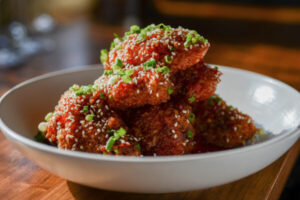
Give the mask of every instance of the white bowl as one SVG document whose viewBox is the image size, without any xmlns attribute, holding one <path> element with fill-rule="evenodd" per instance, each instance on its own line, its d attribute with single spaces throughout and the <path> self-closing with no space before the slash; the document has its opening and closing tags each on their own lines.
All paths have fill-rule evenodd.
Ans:
<svg viewBox="0 0 300 200">
<path fill-rule="evenodd" d="M 27 156 L 43 168 L 61 177 L 77 183 L 103 189 L 119 191 L 145 193 L 161 193 L 185 191 L 206 188 L 223 184 L 243 178 L 260 170 L 273 162 L 286 152 L 298 139 L 300 134 L 300 96 L 298 91 L 279 81 L 262 75 L 242 70 L 220 66 L 223 75 L 217 91 L 225 100 L 251 116 L 268 131 L 272 133 L 265 141 L 240 148 L 218 152 L 180 156 L 150 157 L 118 157 L 63 150 L 36 142 L 32 139 L 37 131 L 37 126 L 45 114 L 53 109 L 62 93 L 74 83 L 83 84 L 92 83 L 102 72 L 102 67 L 98 67 L 69 70 L 52 73 L 32 79 L 18 85 L 5 94 L 0 101 L 0 126 L 5 136 Z"/>
</svg>

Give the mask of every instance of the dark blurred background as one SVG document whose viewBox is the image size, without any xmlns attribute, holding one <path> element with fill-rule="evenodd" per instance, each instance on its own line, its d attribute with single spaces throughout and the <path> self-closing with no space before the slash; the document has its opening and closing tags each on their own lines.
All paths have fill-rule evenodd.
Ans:
<svg viewBox="0 0 300 200">
<path fill-rule="evenodd" d="M 10 88 L 23 80 L 52 71 L 68 68 L 99 63 L 99 51 L 103 48 L 108 48 L 114 32 L 120 35 L 131 25 L 135 24 L 145 26 L 151 23 L 163 23 L 175 26 L 182 26 L 196 30 L 210 41 L 211 47 L 206 57 L 206 62 L 242 68 L 274 77 L 300 90 L 300 0 L 242 0 L 238 1 L 230 0 L 124 0 L 52 0 L 48 1 L 42 0 L 0 0 L 0 93 Z M 293 199 L 292 195 L 299 195 L 299 158 L 282 194 L 280 199 Z"/>
</svg>

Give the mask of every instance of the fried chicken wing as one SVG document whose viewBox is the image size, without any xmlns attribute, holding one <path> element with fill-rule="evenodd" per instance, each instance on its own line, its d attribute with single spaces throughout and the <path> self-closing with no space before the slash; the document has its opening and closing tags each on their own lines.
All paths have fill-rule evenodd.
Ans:
<svg viewBox="0 0 300 200">
<path fill-rule="evenodd" d="M 146 105 L 157 105 L 168 101 L 173 91 L 174 84 L 171 80 L 173 75 L 179 71 L 185 70 L 202 61 L 205 54 L 210 44 L 195 31 L 190 31 L 187 29 L 179 28 L 175 29 L 164 25 L 150 25 L 143 29 L 136 27 L 131 28 L 130 32 L 127 32 L 123 38 L 116 37 L 109 52 L 103 50 L 101 56 L 102 61 L 105 63 L 105 68 L 104 75 L 95 82 L 101 88 L 105 91 L 105 95 L 109 98 L 107 101 L 111 107 L 119 109 L 134 108 Z"/>
<path fill-rule="evenodd" d="M 167 102 L 169 103 L 162 104 L 158 106 L 149 106 L 145 108 L 138 109 L 138 110 L 133 112 L 130 119 L 131 123 L 130 127 L 136 137 L 141 138 L 140 144 L 141 144 L 143 155 L 179 155 L 186 154 L 191 152 L 193 148 L 193 140 L 195 131 L 192 124 L 193 118 L 191 115 L 191 108 L 187 103 L 183 103 Z"/>
<path fill-rule="evenodd" d="M 232 148 L 244 145 L 248 139 L 251 139 L 257 131 L 257 129 L 254 124 L 250 116 L 242 113 L 237 109 L 227 105 L 226 102 L 216 95 L 214 95 L 206 100 L 193 104 L 193 111 L 196 115 L 195 126 L 197 137 L 198 140 L 207 142 L 207 143 L 226 148 Z"/>
<path fill-rule="evenodd" d="M 131 27 L 130 31 L 126 33 L 124 38 L 116 37 L 112 44 L 110 52 L 108 53 L 107 62 L 105 62 L 105 69 L 109 70 L 113 68 L 113 66 L 118 58 L 126 65 L 137 66 L 151 60 L 155 60 L 158 66 L 168 66 L 171 71 L 184 70 L 201 61 L 205 55 L 209 47 L 208 41 L 201 36 L 195 31 L 188 30 L 181 27 L 175 28 L 161 24 L 156 26 L 152 24 L 142 29 L 137 26 Z"/>
<path fill-rule="evenodd" d="M 124 155 L 132 155 L 136 156 L 140 155 L 140 151 L 136 146 L 136 138 L 128 134 L 128 129 L 121 118 L 111 109 L 101 97 L 100 91 L 95 91 L 92 86 L 81 86 L 75 85 L 64 93 L 49 120 L 45 134 L 45 136 L 51 143 L 55 144 L 62 149 L 66 149 L 105 154 Z"/>
<path fill-rule="evenodd" d="M 173 83 L 174 87 L 174 96 L 179 96 L 182 98 L 187 99 L 191 103 L 193 103 L 207 99 L 214 94 L 217 86 L 220 80 L 221 73 L 217 68 L 213 68 L 203 63 L 199 63 L 194 66 L 184 71 L 180 71 L 175 74 L 171 79 Z"/>
</svg>

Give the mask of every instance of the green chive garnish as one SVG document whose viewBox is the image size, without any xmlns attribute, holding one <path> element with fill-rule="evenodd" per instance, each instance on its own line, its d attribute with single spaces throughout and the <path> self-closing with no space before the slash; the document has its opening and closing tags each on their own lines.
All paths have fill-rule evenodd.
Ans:
<svg viewBox="0 0 300 200">
<path fill-rule="evenodd" d="M 74 92 L 75 92 L 79 90 L 80 89 L 79 85 L 75 84 L 69 89 Z"/>
<path fill-rule="evenodd" d="M 105 95 L 102 91 L 100 94 L 100 98 L 103 99 L 105 98 Z"/>
<path fill-rule="evenodd" d="M 108 140 L 106 144 L 106 150 L 109 151 L 111 150 L 116 140 L 115 139 L 112 135 Z"/>
<path fill-rule="evenodd" d="M 88 106 L 84 106 L 83 109 L 84 112 L 87 112 L 88 110 Z"/>
<path fill-rule="evenodd" d="M 135 72 L 131 69 L 128 69 L 122 72 L 124 73 L 121 75 L 122 79 L 122 81 L 126 83 L 130 83 L 131 82 L 131 78 L 129 77 Z"/>
<path fill-rule="evenodd" d="M 133 33 L 140 33 L 140 27 L 136 25 L 132 25 L 130 28 L 130 32 Z"/>
<path fill-rule="evenodd" d="M 172 56 L 168 55 L 167 54 L 164 58 L 164 60 L 167 64 L 171 64 L 173 60 Z"/>
<path fill-rule="evenodd" d="M 170 70 L 167 66 L 162 66 L 164 67 L 157 68 L 156 71 L 158 73 L 162 73 L 167 74 L 171 71 Z"/>
<path fill-rule="evenodd" d="M 169 50 L 171 50 L 171 51 L 176 49 L 172 46 L 169 46 Z"/>
<path fill-rule="evenodd" d="M 212 98 L 210 98 L 209 97 L 208 102 L 210 105 L 214 105 Z"/>
<path fill-rule="evenodd" d="M 85 120 L 88 121 L 88 122 L 93 120 L 94 116 L 94 114 L 88 114 L 90 115 L 86 115 Z"/>
<path fill-rule="evenodd" d="M 173 88 L 168 88 L 168 94 L 170 94 L 170 96 L 173 92 Z"/>
<path fill-rule="evenodd" d="M 144 69 L 147 70 L 152 69 L 150 68 L 155 68 L 156 66 L 156 60 L 152 59 L 154 60 L 150 60 L 144 63 Z"/>
<path fill-rule="evenodd" d="M 187 134 L 188 138 L 192 138 L 194 135 L 193 131 L 192 130 L 188 130 Z"/>
<path fill-rule="evenodd" d="M 195 96 L 194 98 L 193 96 L 189 98 L 188 101 L 191 103 L 195 101 Z"/>
<path fill-rule="evenodd" d="M 104 73 L 105 76 L 113 74 L 113 70 L 105 70 Z"/>
<path fill-rule="evenodd" d="M 190 113 L 188 116 L 188 120 L 191 122 L 193 122 L 195 119 L 195 114 L 194 113 Z"/>
<path fill-rule="evenodd" d="M 38 131 L 38 132 L 34 137 L 35 140 L 39 142 L 43 142 L 41 143 L 45 142 L 46 139 L 44 135 L 41 131 Z"/>
<path fill-rule="evenodd" d="M 45 117 L 46 122 L 50 122 L 49 121 L 53 113 L 51 112 L 49 112 Z"/>
<path fill-rule="evenodd" d="M 121 128 L 114 132 L 118 135 L 117 139 L 118 139 L 126 134 L 126 130 L 125 129 L 121 127 Z"/>
<path fill-rule="evenodd" d="M 136 144 L 136 148 L 140 151 L 141 151 L 141 147 L 140 144 Z"/>
<path fill-rule="evenodd" d="M 115 154 L 119 154 L 119 150 L 117 149 L 114 150 Z"/>
<path fill-rule="evenodd" d="M 126 130 L 125 129 L 121 127 L 120 129 L 116 130 L 107 130 L 108 133 L 113 133 L 114 135 L 109 138 L 106 144 L 106 150 L 109 151 L 110 151 L 114 144 L 119 138 L 124 136 L 126 134 Z"/>
<path fill-rule="evenodd" d="M 101 52 L 101 54 L 100 59 L 102 63 L 106 62 L 108 59 L 108 51 L 106 49 L 102 49 Z"/>
<path fill-rule="evenodd" d="M 77 96 L 82 95 L 84 94 L 83 90 L 79 90 L 75 92 L 76 97 Z"/>
<path fill-rule="evenodd" d="M 116 70 L 120 69 L 123 65 L 122 61 L 120 60 L 122 59 L 117 58 L 115 62 L 112 67 L 115 71 Z"/>
<path fill-rule="evenodd" d="M 198 34 L 195 30 L 192 30 L 187 34 L 185 43 L 184 44 L 185 47 L 189 47 L 192 44 L 194 44 L 198 42 L 199 41 L 205 44 L 209 43 L 208 42 L 204 37 Z"/>
</svg>

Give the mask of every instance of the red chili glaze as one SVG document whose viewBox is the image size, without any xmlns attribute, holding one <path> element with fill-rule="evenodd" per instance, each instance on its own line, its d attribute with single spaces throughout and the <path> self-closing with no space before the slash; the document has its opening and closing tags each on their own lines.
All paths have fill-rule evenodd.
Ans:
<svg viewBox="0 0 300 200">
<path fill-rule="evenodd" d="M 111 66 L 116 62 L 116 58 L 120 58 L 124 64 L 132 65 L 135 66 L 140 65 L 151 59 L 155 59 L 160 66 L 164 66 L 165 65 L 169 67 L 171 71 L 184 70 L 197 63 L 201 61 L 205 55 L 210 45 L 207 43 L 198 42 L 186 48 L 184 45 L 189 30 L 181 28 L 176 28 L 171 33 L 166 35 L 164 29 L 157 29 L 149 34 L 144 41 L 141 41 L 139 35 L 134 33 L 128 36 L 126 40 L 122 42 L 120 49 L 114 47 L 109 53 L 108 58 L 108 62 L 105 63 L 105 69 L 112 69 Z M 164 59 L 166 55 L 172 56 L 173 60 L 171 64 L 166 63 Z M 174 50 L 169 49 L 172 47 Z"/>
<path fill-rule="evenodd" d="M 120 128 L 128 129 L 120 117 L 112 110 L 108 106 L 102 98 L 101 100 L 99 90 L 93 93 L 82 95 L 76 95 L 75 92 L 68 90 L 63 94 L 48 123 L 47 130 L 45 135 L 49 142 L 56 144 L 58 148 L 105 154 L 124 155 L 131 155 L 136 156 L 140 155 L 140 151 L 136 147 L 136 138 L 131 135 L 127 134 L 116 141 L 112 149 L 109 151 L 105 148 L 108 138 L 113 134 L 108 132 L 111 130 L 117 130 Z"/>
<path fill-rule="evenodd" d="M 198 136 L 197 140 L 203 141 L 220 147 L 228 148 L 232 148 L 244 145 L 248 139 L 251 139 L 257 131 L 257 129 L 252 121 L 251 117 L 238 111 L 239 110 L 228 105 L 219 97 L 215 95 L 204 101 L 193 104 L 193 111 L 196 116 L 195 127 Z"/>
<path fill-rule="evenodd" d="M 141 143 L 142 151 L 143 155 L 179 155 L 191 153 L 193 146 L 193 139 L 195 132 L 191 122 L 188 119 L 188 117 L 191 113 L 191 108 L 188 104 L 184 103 L 168 102 L 169 103 L 162 104 L 158 106 L 151 106 L 139 109 L 132 111 L 131 115 L 128 121 L 134 135 L 141 138 L 140 145 Z"/>
</svg>

